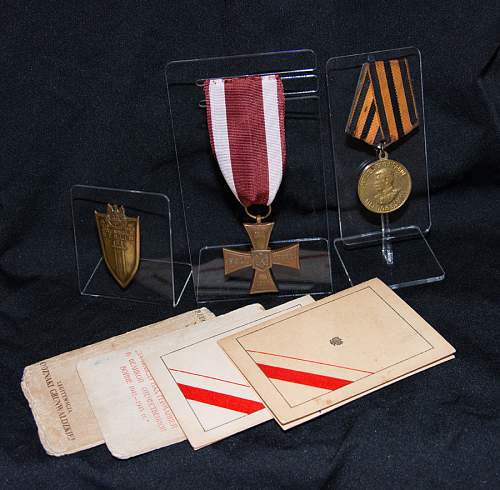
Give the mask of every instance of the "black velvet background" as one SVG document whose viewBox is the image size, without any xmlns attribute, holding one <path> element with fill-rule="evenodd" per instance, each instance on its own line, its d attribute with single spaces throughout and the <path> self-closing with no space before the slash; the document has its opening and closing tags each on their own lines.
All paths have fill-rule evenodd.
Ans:
<svg viewBox="0 0 500 490">
<path fill-rule="evenodd" d="M 7 1 L 1 3 L 1 48 L 0 279 L 0 485 L 4 488 L 65 488 L 264 487 L 318 488 L 499 488 L 500 392 L 499 382 L 500 320 L 500 171 L 500 6 L 498 1 L 422 2 L 289 1 L 121 2 L 86 1 L 46 2 Z M 78 296 L 76 283 L 69 201 L 69 186 L 79 183 L 175 193 L 176 172 L 166 107 L 163 67 L 168 60 L 306 47 L 316 50 L 322 67 L 330 56 L 412 45 L 422 49 L 434 225 L 429 240 L 448 273 L 445 282 L 398 291 L 400 295 L 457 348 L 457 359 L 373 394 L 286 433 L 270 422 L 194 453 L 186 442 L 127 461 L 115 460 L 103 446 L 59 459 L 46 456 L 39 442 L 35 424 L 19 386 L 24 365 L 118 334 L 174 314 L 171 309 Z M 190 290 L 177 312 L 195 307 Z M 336 232 L 335 213 L 331 209 L 332 233 Z M 221 313 L 229 308 L 220 304 L 214 311 Z"/>
</svg>

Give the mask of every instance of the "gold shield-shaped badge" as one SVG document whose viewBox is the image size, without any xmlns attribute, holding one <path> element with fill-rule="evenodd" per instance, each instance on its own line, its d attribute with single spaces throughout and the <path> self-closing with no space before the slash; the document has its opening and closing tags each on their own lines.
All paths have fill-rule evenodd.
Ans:
<svg viewBox="0 0 500 490">
<path fill-rule="evenodd" d="M 139 217 L 127 217 L 123 206 L 114 205 L 108 204 L 106 213 L 100 213 L 95 211 L 96 222 L 103 256 L 108 269 L 116 281 L 122 288 L 126 288 L 130 283 L 134 277 L 139 267 L 140 261 L 140 228 Z"/>
</svg>

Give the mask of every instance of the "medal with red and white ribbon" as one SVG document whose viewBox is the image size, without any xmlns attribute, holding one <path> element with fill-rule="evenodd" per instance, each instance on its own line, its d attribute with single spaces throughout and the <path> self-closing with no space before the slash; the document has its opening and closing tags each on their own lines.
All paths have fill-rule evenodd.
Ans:
<svg viewBox="0 0 500 490">
<path fill-rule="evenodd" d="M 224 266 L 226 275 L 251 267 L 254 271 L 250 294 L 279 291 L 271 271 L 273 264 L 299 269 L 299 245 L 295 244 L 276 250 L 269 249 L 269 242 L 274 224 L 261 222 L 271 214 L 271 207 L 281 183 L 286 165 L 285 122 L 285 99 L 282 81 L 279 75 L 265 75 L 220 79 L 205 80 L 204 85 L 210 141 L 220 169 L 228 186 L 250 217 L 256 220 L 256 224 L 244 224 L 252 244 L 252 249 L 248 252 L 224 249 Z M 262 216 L 251 212 L 249 208 L 256 205 L 267 206 L 267 212 Z"/>
</svg>

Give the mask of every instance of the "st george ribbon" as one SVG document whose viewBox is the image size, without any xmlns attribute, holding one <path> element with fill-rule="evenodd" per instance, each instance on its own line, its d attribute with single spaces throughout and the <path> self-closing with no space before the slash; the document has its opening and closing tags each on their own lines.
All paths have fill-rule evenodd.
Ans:
<svg viewBox="0 0 500 490">
<path fill-rule="evenodd" d="M 273 265 L 279 265 L 299 270 L 299 245 L 295 244 L 275 250 L 268 248 L 274 222 L 262 223 L 271 214 L 271 205 L 275 198 L 281 183 L 286 165 L 286 151 L 284 121 L 285 113 L 285 100 L 283 86 L 280 76 L 276 74 L 260 76 L 248 76 L 205 80 L 204 85 L 210 141 L 220 169 L 227 184 L 248 215 L 256 220 L 256 224 L 244 224 L 252 244 L 251 250 L 247 253 L 223 248 L 225 276 L 247 268 L 253 268 L 253 277 L 250 289 L 250 294 L 277 292 L 278 288 L 271 272 Z M 264 216 L 252 214 L 249 208 L 254 205 L 267 206 L 267 211 Z"/>
</svg>

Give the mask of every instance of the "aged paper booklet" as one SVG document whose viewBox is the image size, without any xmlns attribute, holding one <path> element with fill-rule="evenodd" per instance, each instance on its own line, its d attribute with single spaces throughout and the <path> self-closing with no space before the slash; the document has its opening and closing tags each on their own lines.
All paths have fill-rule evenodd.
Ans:
<svg viewBox="0 0 500 490">
<path fill-rule="evenodd" d="M 303 306 L 315 302 L 310 296 L 305 296 L 265 311 L 258 312 L 242 321 L 222 324 L 216 321 L 207 322 L 203 329 L 198 329 L 192 337 L 188 337 L 178 332 L 160 338 L 143 351 L 146 363 L 161 390 L 168 401 L 178 421 L 192 446 L 197 449 L 271 419 L 271 415 L 249 384 L 217 344 L 217 340 L 227 335 L 261 323 L 289 312 L 297 311 Z"/>
<path fill-rule="evenodd" d="M 145 351 L 157 345 L 161 345 L 172 338 L 174 343 L 185 338 L 191 338 L 198 330 L 202 332 L 223 326 L 227 327 L 237 324 L 247 324 L 251 319 L 265 311 L 261 305 L 255 304 L 238 309 L 205 322 L 202 326 L 194 326 L 181 329 L 126 348 L 88 359 L 79 362 L 77 368 L 106 444 L 111 453 L 117 458 L 126 459 L 185 440 L 185 436 L 170 408 L 170 399 L 162 394 L 145 364 Z"/>
<path fill-rule="evenodd" d="M 95 446 L 104 442 L 102 435 L 77 372 L 77 363 L 81 360 L 107 353 L 116 349 L 122 349 L 168 332 L 204 321 L 214 317 L 209 310 L 202 308 L 173 317 L 82 348 L 53 357 L 29 366 L 24 369 L 21 387 L 28 401 L 38 428 L 39 437 L 46 452 L 51 455 L 60 456 Z"/>
<path fill-rule="evenodd" d="M 218 341 L 221 346 L 268 407 L 283 428 L 287 429 L 398 380 L 453 358 L 454 348 L 407 304 L 378 279 L 373 279 L 280 317 L 238 332 Z"/>
</svg>

